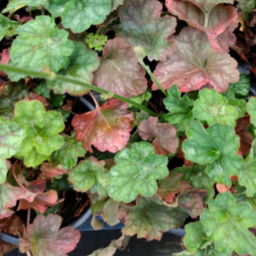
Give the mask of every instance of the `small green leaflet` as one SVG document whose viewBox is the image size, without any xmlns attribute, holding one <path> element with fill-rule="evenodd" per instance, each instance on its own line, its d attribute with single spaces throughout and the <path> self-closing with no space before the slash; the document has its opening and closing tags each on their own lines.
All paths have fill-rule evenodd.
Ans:
<svg viewBox="0 0 256 256">
<path fill-rule="evenodd" d="M 95 48 L 95 50 L 100 51 L 102 50 L 104 46 L 108 39 L 108 37 L 104 35 L 100 35 L 91 33 L 87 35 L 86 42 L 88 45 L 90 49 Z"/>
<path fill-rule="evenodd" d="M 177 85 L 173 85 L 167 92 L 168 92 L 168 96 L 164 99 L 164 103 L 169 113 L 165 115 L 165 119 L 170 123 L 176 126 L 178 131 L 185 131 L 188 125 L 194 121 L 194 118 L 192 114 L 193 102 L 193 100 L 189 99 L 186 95 L 181 98 L 181 93 L 179 90 Z"/>
<path fill-rule="evenodd" d="M 183 142 L 182 149 L 185 154 L 185 158 L 191 161 L 196 162 L 200 164 L 207 164 L 207 168 L 206 171 L 211 179 L 216 182 L 227 185 L 227 186 L 231 186 L 230 176 L 235 175 L 238 168 L 240 168 L 243 160 L 237 153 L 239 147 L 239 143 L 240 139 L 235 133 L 234 129 L 229 126 L 218 124 L 211 125 L 206 131 L 201 122 L 197 121 L 190 125 L 187 130 L 186 134 L 188 138 Z"/>
<path fill-rule="evenodd" d="M 6 179 L 6 175 L 8 170 L 6 164 L 6 159 L 11 157 L 19 151 L 23 140 L 26 136 L 24 128 L 22 126 L 15 123 L 3 117 L 0 117 L 0 183 L 4 183 Z"/>
<path fill-rule="evenodd" d="M 104 21 L 111 10 L 111 0 L 69 0 L 65 5 L 64 10 L 62 14 L 62 23 L 65 28 L 69 28 L 75 33 L 80 33 L 87 29 L 92 25 L 96 25 L 104 22 Z"/>
<path fill-rule="evenodd" d="M 106 187 L 108 182 L 108 173 L 106 169 L 104 169 L 105 161 L 99 161 L 95 158 L 93 157 L 89 157 L 88 159 L 79 163 L 79 165 L 74 168 L 70 171 L 69 178 L 70 182 L 72 183 L 75 190 L 78 191 L 85 192 L 89 190 L 90 193 L 94 194 L 94 193 L 98 194 L 99 197 L 106 197 L 107 195 Z"/>
<path fill-rule="evenodd" d="M 214 89 L 204 89 L 200 91 L 199 92 L 199 99 L 197 99 L 194 103 L 193 113 L 194 117 L 198 119 L 203 121 L 207 121 L 208 125 L 213 125 L 214 123 L 218 123 L 226 125 L 229 125 L 233 127 L 236 125 L 236 119 L 238 119 L 238 111 L 233 106 L 229 105 L 228 104 L 228 100 L 219 93 Z"/>
<path fill-rule="evenodd" d="M 76 137 L 74 132 L 71 132 L 71 137 L 67 136 L 66 135 L 62 137 L 64 141 L 64 143 L 62 147 L 58 150 L 52 153 L 52 161 L 55 163 L 60 163 L 64 168 L 64 169 L 68 170 L 75 166 L 77 164 L 78 158 L 78 157 L 82 157 L 84 156 L 86 152 L 82 146 L 82 142 L 78 141 L 76 141 Z"/>
<path fill-rule="evenodd" d="M 215 246 L 221 253 L 225 253 L 231 255 L 233 251 L 240 255 L 249 254 L 255 256 L 256 254 L 256 238 L 247 228 L 252 227 L 256 224 L 256 212 L 248 203 L 244 203 L 236 204 L 235 200 L 231 193 L 227 193 L 218 194 L 218 195 L 214 200 L 209 201 L 209 210 L 204 208 L 204 211 L 200 218 L 204 228 L 206 234 L 210 239 L 214 241 Z"/>
<path fill-rule="evenodd" d="M 167 166 L 168 162 L 168 157 L 161 155 L 156 155 L 154 148 L 150 143 L 146 142 L 141 142 L 137 143 L 133 143 L 130 149 L 126 148 L 121 151 L 117 153 L 114 160 L 116 164 L 111 169 L 109 175 L 108 191 L 110 197 L 117 201 L 130 202 L 136 199 L 136 197 L 140 194 L 145 197 L 150 197 L 154 195 L 157 190 L 157 181 L 155 180 L 162 179 L 168 175 L 168 170 Z"/>
<path fill-rule="evenodd" d="M 19 26 L 20 22 L 16 21 L 14 21 L 10 20 L 1 14 L 0 15 L 0 41 L 2 40 L 5 35 L 10 36 L 10 37 L 16 34 L 15 29 Z"/>
<path fill-rule="evenodd" d="M 32 69 L 43 68 L 47 66 L 54 72 L 56 72 L 62 68 L 64 68 L 68 62 L 69 58 L 73 51 L 73 43 L 67 38 L 69 33 L 64 30 L 59 30 L 56 26 L 54 19 L 47 16 L 37 16 L 36 19 L 25 23 L 24 25 L 18 27 L 16 31 L 19 35 L 14 41 L 11 48 L 10 55 L 13 63 L 19 67 L 24 67 Z"/>
<path fill-rule="evenodd" d="M 21 101 L 16 104 L 15 111 L 15 115 L 13 121 L 18 124 L 23 126 L 26 132 L 26 139 L 22 142 L 20 150 L 17 154 L 17 157 L 24 157 L 24 162 L 26 166 L 36 167 L 40 164 L 50 156 L 52 152 L 60 148 L 63 144 L 63 139 L 58 133 L 64 129 L 64 124 L 63 119 L 60 113 L 53 111 L 46 111 L 43 106 L 42 103 L 36 100 L 30 101 Z"/>
<path fill-rule="evenodd" d="M 87 49 L 83 43 L 77 42 L 73 42 L 75 48 L 69 60 L 69 66 L 62 70 L 57 74 L 67 77 L 79 80 L 91 84 L 93 79 L 93 75 L 92 72 L 96 70 L 99 65 L 99 61 L 97 53 L 93 51 Z M 66 92 L 72 95 L 79 95 L 81 96 L 87 94 L 89 90 L 88 88 L 70 83 L 53 80 L 47 80 L 48 87 L 58 94 L 65 94 Z"/>
</svg>

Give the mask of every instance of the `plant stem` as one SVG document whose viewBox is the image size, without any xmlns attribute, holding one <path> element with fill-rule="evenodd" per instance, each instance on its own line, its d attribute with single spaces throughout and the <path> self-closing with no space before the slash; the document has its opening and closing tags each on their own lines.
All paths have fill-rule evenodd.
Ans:
<svg viewBox="0 0 256 256">
<path fill-rule="evenodd" d="M 89 84 L 76 79 L 71 78 L 59 75 L 57 75 L 53 72 L 43 72 L 22 68 L 6 65 L 0 64 L 0 70 L 3 71 L 12 72 L 40 78 L 54 80 L 73 84 L 82 86 L 95 91 L 105 94 L 109 94 L 109 91 L 106 90 L 102 88 Z M 120 95 L 113 93 L 112 94 L 113 98 L 115 98 L 130 104 L 138 108 L 139 109 L 144 111 L 148 113 L 153 116 L 158 116 L 157 114 L 144 106 L 133 101 Z"/>
<path fill-rule="evenodd" d="M 158 87 L 163 93 L 166 97 L 167 95 L 167 93 L 166 92 L 157 80 L 153 74 L 150 69 L 144 62 L 142 58 L 139 58 L 139 61 L 141 65 L 147 72 L 151 78 Z"/>
</svg>

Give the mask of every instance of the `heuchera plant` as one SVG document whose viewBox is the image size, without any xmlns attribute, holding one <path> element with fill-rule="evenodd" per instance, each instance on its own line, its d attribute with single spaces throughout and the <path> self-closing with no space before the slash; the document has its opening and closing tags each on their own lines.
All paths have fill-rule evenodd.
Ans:
<svg viewBox="0 0 256 256">
<path fill-rule="evenodd" d="M 91 224 L 95 230 L 102 229 L 103 223 L 96 217 L 101 216 L 111 227 L 123 221 L 122 237 L 111 242 L 108 248 L 96 250 L 91 255 L 111 256 L 119 249 L 124 249 L 132 235 L 149 240 L 161 240 L 162 234 L 170 229 L 185 226 L 186 234 L 183 240 L 184 251 L 174 255 L 211 256 L 256 255 L 256 126 L 256 97 L 251 97 L 250 86 L 256 79 L 255 59 L 256 31 L 256 4 L 254 0 L 34 0 L 10 0 L 0 15 L 1 62 L 0 68 L 3 81 L 0 87 L 0 219 L 10 219 L 21 210 L 27 210 L 26 227 L 20 235 L 20 251 L 39 256 L 64 256 L 74 249 L 80 238 L 80 233 L 71 227 L 60 228 L 62 224 L 61 214 L 67 191 L 73 190 L 77 196 L 73 201 L 78 200 L 78 193 L 87 195 L 88 199 L 72 216 L 77 217 L 90 205 L 93 216 Z M 77 107 L 76 102 L 87 94 L 94 101 L 95 109 L 88 111 Z M 241 73 L 240 60 L 244 61 L 249 68 Z"/>
</svg>

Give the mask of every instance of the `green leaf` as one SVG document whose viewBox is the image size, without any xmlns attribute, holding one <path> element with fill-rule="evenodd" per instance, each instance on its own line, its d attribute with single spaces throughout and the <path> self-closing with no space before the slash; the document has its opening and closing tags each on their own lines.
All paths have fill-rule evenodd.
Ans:
<svg viewBox="0 0 256 256">
<path fill-rule="evenodd" d="M 54 93 L 51 90 L 50 94 L 50 98 L 46 100 L 54 107 L 61 107 L 63 104 L 63 102 L 66 97 L 66 95 L 58 95 Z"/>
<path fill-rule="evenodd" d="M 110 13 L 111 9 L 111 0 L 71 0 L 65 5 L 64 10 L 62 14 L 62 23 L 65 28 L 69 28 L 75 33 L 80 33 L 87 29 L 92 25 L 96 25 L 104 22 L 106 16 Z"/>
<path fill-rule="evenodd" d="M 64 10 L 65 6 L 65 4 L 70 0 L 50 0 L 50 2 L 48 8 L 47 7 L 48 11 L 52 14 L 52 17 L 60 17 L 62 14 Z"/>
<path fill-rule="evenodd" d="M 194 117 L 200 120 L 207 121 L 208 125 L 213 125 L 214 123 L 218 123 L 226 125 L 229 125 L 234 127 L 236 124 L 236 119 L 238 119 L 238 111 L 233 106 L 229 105 L 227 99 L 224 97 L 214 89 L 204 89 L 199 92 L 199 99 L 197 99 L 194 103 L 193 113 Z"/>
<path fill-rule="evenodd" d="M 138 46 L 142 47 L 145 53 L 150 60 L 160 60 L 164 61 L 167 55 L 172 53 L 173 43 L 168 41 L 168 37 L 173 33 L 176 26 L 176 19 L 167 15 L 163 17 L 160 16 L 162 11 L 162 5 L 159 1 L 153 0 L 150 1 L 146 0 L 132 0 L 128 1 L 125 1 L 123 5 L 118 8 L 121 24 L 115 27 L 115 29 L 117 36 L 123 38 L 126 43 L 131 45 L 135 47 Z"/>
<path fill-rule="evenodd" d="M 185 246 L 190 250 L 188 251 L 184 251 L 180 253 L 175 253 L 174 256 L 183 256 L 187 255 L 196 256 L 230 256 L 230 254 L 222 253 L 216 249 L 212 243 L 210 242 L 205 233 L 203 225 L 199 222 L 194 222 L 196 223 L 190 223 L 185 226 L 186 234 L 183 241 Z"/>
<path fill-rule="evenodd" d="M 250 82 L 250 80 L 247 74 L 241 72 L 239 80 L 237 83 L 233 83 L 229 84 L 229 89 L 233 91 L 234 92 L 236 96 L 247 96 L 249 92 Z"/>
<path fill-rule="evenodd" d="M 104 46 L 108 39 L 108 37 L 104 35 L 100 35 L 91 33 L 87 35 L 86 42 L 89 46 L 90 49 L 95 48 L 95 50 L 100 51 L 102 50 Z"/>
<path fill-rule="evenodd" d="M 252 144 L 251 149 L 249 154 L 242 165 L 241 168 L 238 169 L 238 171 L 237 175 L 239 179 L 238 181 L 240 185 L 244 186 L 246 189 L 246 195 L 249 197 L 253 197 L 253 196 L 256 192 L 256 140 L 254 140 Z"/>
<path fill-rule="evenodd" d="M 91 84 L 93 80 L 93 76 L 92 72 L 96 70 L 99 65 L 99 61 L 97 53 L 93 51 L 87 49 L 83 43 L 78 42 L 74 42 L 75 47 L 74 51 L 70 57 L 70 61 L 68 66 L 57 74 L 70 78 L 76 79 Z M 84 95 L 88 93 L 89 89 L 85 87 L 66 82 L 62 82 L 54 80 L 48 80 L 48 87 L 58 94 L 65 94 L 66 92 L 72 95 Z"/>
<path fill-rule="evenodd" d="M 71 137 L 69 136 L 63 136 L 64 143 L 62 147 L 58 150 L 52 153 L 52 161 L 56 163 L 60 163 L 64 168 L 65 169 L 69 170 L 70 169 L 76 165 L 79 157 L 84 157 L 84 156 L 86 152 L 82 146 L 82 142 L 76 141 L 76 137 L 74 132 L 71 132 Z"/>
<path fill-rule="evenodd" d="M 248 254 L 255 255 L 256 247 L 256 238 L 247 228 L 254 226 L 256 222 L 256 212 L 248 203 L 244 203 L 236 204 L 235 200 L 231 193 L 223 193 L 218 195 L 215 199 L 209 202 L 209 210 L 206 208 L 201 216 L 201 221 L 204 227 L 206 235 L 212 240 L 214 240 L 215 246 L 221 253 L 225 253 L 230 255 L 234 251 L 240 255 Z"/>
<path fill-rule="evenodd" d="M 24 98 L 28 95 L 29 91 L 29 87 L 22 82 L 14 83 L 16 82 L 8 82 L 3 85 L 2 84 L 2 89 L 0 91 L 0 115 L 9 119 L 13 118 L 14 112 L 14 108 L 16 103 Z"/>
<path fill-rule="evenodd" d="M 22 143 L 20 151 L 17 154 L 18 157 L 24 157 L 24 162 L 26 166 L 36 167 L 40 164 L 50 156 L 52 152 L 60 148 L 63 144 L 63 139 L 58 133 L 62 131 L 64 128 L 63 118 L 62 118 L 61 114 L 54 111 L 50 111 L 46 112 L 41 102 L 34 100 L 30 101 L 21 101 L 16 104 L 15 111 L 15 115 L 13 121 L 18 124 L 23 126 L 26 132 L 26 138 Z"/>
<path fill-rule="evenodd" d="M 54 72 L 56 72 L 62 68 L 64 68 L 68 62 L 68 56 L 70 56 L 73 51 L 73 43 L 67 39 L 69 33 L 64 30 L 59 30 L 56 26 L 54 19 L 47 16 L 37 16 L 35 20 L 27 22 L 23 25 L 18 27 L 16 31 L 19 35 L 14 41 L 11 48 L 10 55 L 13 63 L 19 67 L 24 67 L 32 69 L 40 68 L 43 69 L 46 65 Z"/>
<path fill-rule="evenodd" d="M 249 20 L 249 16 L 256 7 L 256 3 L 255 0 L 240 0 L 238 5 L 241 10 L 242 10 L 243 18 Z"/>
<path fill-rule="evenodd" d="M 152 239 L 160 240 L 163 232 L 167 232 L 170 228 L 176 228 L 180 227 L 188 216 L 189 215 L 178 208 L 170 207 L 164 205 L 157 195 L 156 195 L 151 198 L 147 198 L 139 197 L 136 207 L 125 205 L 121 205 L 119 210 L 119 214 L 120 218 L 124 218 L 125 222 L 125 226 L 122 230 L 122 233 L 132 236 L 137 233 L 137 238 L 145 238 L 149 241 L 154 240 Z"/>
<path fill-rule="evenodd" d="M 5 35 L 12 36 L 16 34 L 15 29 L 19 26 L 20 22 L 16 21 L 14 21 L 10 20 L 1 14 L 0 15 L 0 42 L 4 37 Z"/>
<path fill-rule="evenodd" d="M 70 116 L 70 112 L 63 110 L 60 108 L 59 109 L 55 109 L 55 111 L 61 113 L 61 114 L 63 118 L 64 122 L 67 122 L 68 117 Z"/>
<path fill-rule="evenodd" d="M 41 81 L 41 82 L 38 87 L 34 89 L 35 93 L 37 93 L 37 94 L 46 98 L 50 98 L 50 91 L 47 86 L 47 84 L 45 80 Z"/>
<path fill-rule="evenodd" d="M 146 103 L 152 98 L 152 94 L 148 91 L 146 91 L 146 92 L 137 96 L 133 96 L 129 99 L 139 104 L 141 104 L 145 101 Z M 130 109 L 132 107 L 134 106 L 132 104 L 128 104 Z"/>
<path fill-rule="evenodd" d="M 197 121 L 192 124 L 188 128 L 186 132 L 188 139 L 183 142 L 182 149 L 185 154 L 185 158 L 193 162 L 196 162 L 200 164 L 207 164 L 207 168 L 206 171 L 211 179 L 216 182 L 227 185 L 227 186 L 231 186 L 230 176 L 236 175 L 236 170 L 241 166 L 242 162 L 242 158 L 237 153 L 239 147 L 239 143 L 240 139 L 235 133 L 234 129 L 229 126 L 218 124 L 211 125 L 206 131 L 201 122 Z"/>
<path fill-rule="evenodd" d="M 95 193 L 99 195 L 99 197 L 106 197 L 107 193 L 106 188 L 108 180 L 108 173 L 106 169 L 104 169 L 105 161 L 99 161 L 95 158 L 90 156 L 87 160 L 80 162 L 81 163 L 70 171 L 69 178 L 70 182 L 72 182 L 74 189 L 77 191 L 85 192 L 89 190 L 91 194 L 92 193 Z"/>
<path fill-rule="evenodd" d="M 15 123 L 3 117 L 0 117 L 0 183 L 4 183 L 6 179 L 6 175 L 8 170 L 7 168 L 5 159 L 12 157 L 15 154 L 20 150 L 20 147 L 25 137 L 26 136 L 25 131 L 22 126 Z"/>
<path fill-rule="evenodd" d="M 182 180 L 189 181 L 190 185 L 198 189 L 204 190 L 208 192 L 207 196 L 204 198 L 204 202 L 206 203 L 211 199 L 213 198 L 215 194 L 214 187 L 214 181 L 210 179 L 210 178 L 206 172 L 206 166 L 196 164 L 191 167 L 179 167 L 174 169 L 172 173 L 179 173 L 184 175 L 182 179 Z"/>
<path fill-rule="evenodd" d="M 256 97 L 251 97 L 248 103 L 247 104 L 247 111 L 250 116 L 250 121 L 255 127 L 256 125 Z"/>
<path fill-rule="evenodd" d="M 181 97 L 181 93 L 179 90 L 177 85 L 173 85 L 167 92 L 168 92 L 168 97 L 166 97 L 163 102 L 169 112 L 170 113 L 165 115 L 165 119 L 170 123 L 172 124 L 176 124 L 177 130 L 181 131 L 185 131 L 188 125 L 194 121 L 194 118 L 192 114 L 193 102 L 194 101 L 190 99 L 186 96 Z"/>
<path fill-rule="evenodd" d="M 9 80 L 14 82 L 18 82 L 21 79 L 26 79 L 24 78 L 28 77 L 28 75 L 20 74 L 13 72 L 8 72 L 10 71 L 6 72 L 8 75 Z M 11 59 L 8 63 L 8 65 L 16 67 L 18 66 L 14 64 L 12 60 Z M 39 69 L 33 69 L 36 71 L 42 71 Z M 29 77 L 33 78 L 35 77 L 31 76 Z"/>
<path fill-rule="evenodd" d="M 40 7 L 38 6 L 47 4 L 47 0 L 11 0 L 13 1 L 9 1 L 9 3 L 6 8 L 2 11 L 4 13 L 10 11 L 14 12 L 19 9 L 25 6 L 36 7 Z"/>
<path fill-rule="evenodd" d="M 154 148 L 150 143 L 146 142 L 140 142 L 138 143 L 133 143 L 130 149 L 126 148 L 121 151 L 117 153 L 114 160 L 116 164 L 111 169 L 109 175 L 109 181 L 108 188 L 109 196 L 117 201 L 130 202 L 136 199 L 136 197 L 140 194 L 145 197 L 152 197 L 157 190 L 157 184 L 156 180 L 161 179 L 168 175 L 168 167 L 167 169 L 168 160 L 166 156 L 156 155 Z"/>
<path fill-rule="evenodd" d="M 238 118 L 239 118 L 243 117 L 246 112 L 246 101 L 243 99 L 238 99 L 234 98 L 232 99 L 228 99 L 228 104 L 232 106 L 237 110 L 238 114 Z"/>
</svg>

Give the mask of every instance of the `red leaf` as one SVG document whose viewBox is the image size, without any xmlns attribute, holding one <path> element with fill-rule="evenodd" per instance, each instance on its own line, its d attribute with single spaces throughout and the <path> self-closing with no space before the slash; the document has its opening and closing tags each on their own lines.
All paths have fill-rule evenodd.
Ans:
<svg viewBox="0 0 256 256">
<path fill-rule="evenodd" d="M 193 28 L 186 27 L 180 32 L 179 36 L 173 38 L 176 44 L 176 48 L 174 54 L 167 57 L 167 60 L 163 62 L 159 62 L 154 73 L 155 77 L 165 90 L 169 88 L 176 83 L 182 92 L 187 92 L 193 90 L 197 90 L 208 83 L 212 85 L 218 92 L 225 92 L 228 88 L 229 83 L 236 83 L 239 79 L 239 72 L 236 68 L 238 63 L 228 55 L 220 52 L 213 52 L 205 34 Z M 159 89 L 154 83 L 153 90 Z"/>
<path fill-rule="evenodd" d="M 41 170 L 43 174 L 46 179 L 52 179 L 52 178 L 60 176 L 64 174 L 66 174 L 69 172 L 65 169 L 64 169 L 62 165 L 52 166 L 48 163 L 45 163 L 45 162 L 41 164 L 40 170 Z"/>
<path fill-rule="evenodd" d="M 9 209 L 1 209 L 0 212 L 0 219 L 8 218 L 14 214 L 15 212 Z"/>
<path fill-rule="evenodd" d="M 62 218 L 56 215 L 50 214 L 45 217 L 42 215 L 38 215 L 32 224 L 28 225 L 28 237 L 33 243 L 32 247 L 32 251 L 34 256 L 48 255 L 61 256 L 67 256 L 66 253 L 73 251 L 80 239 L 81 235 L 79 231 L 73 229 L 73 227 L 66 227 L 59 230 L 62 222 Z"/>
<path fill-rule="evenodd" d="M 238 15 L 234 6 L 229 5 L 225 6 L 224 4 L 213 3 L 214 7 L 209 10 L 205 7 L 206 5 L 205 3 L 192 0 L 187 0 L 183 1 L 177 0 L 168 0 L 166 4 L 168 11 L 177 16 L 181 19 L 186 21 L 190 26 L 198 29 L 205 32 L 214 51 L 219 51 L 228 52 L 230 47 L 234 46 L 236 40 L 235 36 L 232 32 L 234 31 L 238 24 Z"/>
<path fill-rule="evenodd" d="M 155 117 L 151 117 L 147 120 L 144 120 L 140 123 L 139 128 L 139 134 L 143 140 L 147 140 L 151 138 L 155 138 L 152 143 L 152 144 L 155 148 L 156 153 L 158 154 L 167 155 L 170 153 L 175 153 L 178 147 L 179 143 L 179 141 L 176 135 L 176 129 L 171 124 L 167 123 L 157 123 L 159 118 Z"/>
<path fill-rule="evenodd" d="M 83 141 L 84 149 L 93 154 L 93 151 L 90 145 L 94 145 L 98 150 L 103 152 L 107 150 L 113 153 L 117 152 L 125 147 L 130 137 L 130 132 L 132 129 L 131 122 L 135 120 L 132 112 L 127 110 L 128 104 L 118 100 L 114 99 L 106 103 L 100 108 L 99 107 L 94 110 L 81 115 L 76 115 L 72 121 L 73 126 L 76 134 L 77 141 Z"/>
<path fill-rule="evenodd" d="M 139 59 L 135 54 L 132 47 L 126 47 L 122 38 L 116 38 L 107 42 L 103 50 L 103 58 L 101 58 L 100 65 L 99 69 L 95 72 L 95 76 L 94 81 L 98 86 L 107 90 L 114 93 L 121 95 L 125 97 L 129 97 L 142 94 L 147 90 L 147 81 L 145 77 L 145 71 L 139 64 Z"/>
</svg>

